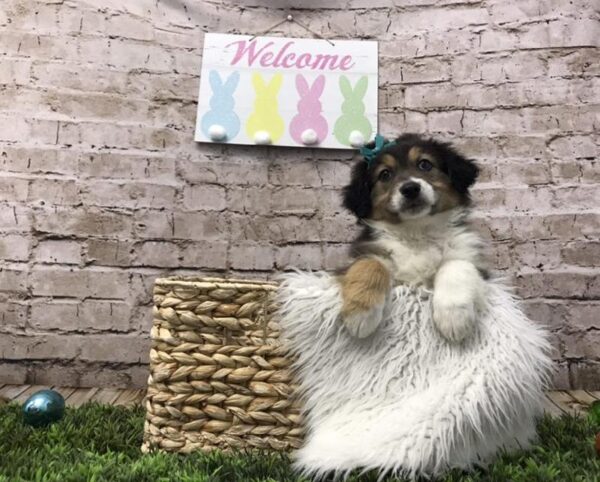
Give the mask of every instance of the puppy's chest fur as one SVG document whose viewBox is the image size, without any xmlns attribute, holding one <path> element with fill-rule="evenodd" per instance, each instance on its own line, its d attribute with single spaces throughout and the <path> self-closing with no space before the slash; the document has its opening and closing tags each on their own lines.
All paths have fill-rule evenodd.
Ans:
<svg viewBox="0 0 600 482">
<path fill-rule="evenodd" d="M 396 284 L 423 285 L 432 287 L 436 273 L 444 262 L 452 260 L 463 260 L 472 262 L 476 267 L 483 269 L 481 262 L 482 243 L 478 235 L 467 225 L 455 225 L 451 222 L 436 224 L 419 223 L 401 224 L 397 226 L 391 226 L 386 223 L 371 223 L 369 239 L 362 242 L 360 250 L 363 255 L 374 256 L 384 262 L 390 271 Z"/>
<path fill-rule="evenodd" d="M 386 264 L 391 268 L 392 275 L 395 281 L 399 283 L 418 284 L 424 284 L 429 285 L 443 261 L 444 255 L 444 247 L 442 241 L 437 239 L 429 240 L 410 240 L 396 239 L 385 236 L 374 242 L 377 246 L 386 251 L 388 260 Z"/>
</svg>

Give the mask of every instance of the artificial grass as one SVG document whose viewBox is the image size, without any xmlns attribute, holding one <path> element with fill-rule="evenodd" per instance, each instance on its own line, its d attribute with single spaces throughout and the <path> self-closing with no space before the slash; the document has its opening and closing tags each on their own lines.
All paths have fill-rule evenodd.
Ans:
<svg viewBox="0 0 600 482">
<path fill-rule="evenodd" d="M 182 455 L 158 453 L 145 455 L 140 452 L 144 413 L 141 408 L 130 409 L 92 404 L 75 409 L 67 409 L 66 415 L 60 422 L 45 428 L 33 428 L 23 424 L 19 406 L 12 404 L 0 407 L 0 482 L 36 481 L 53 481 L 168 482 L 240 482 L 244 481 L 263 482 L 304 481 L 292 471 L 288 456 L 275 453 L 242 452 L 228 455 L 222 453 Z M 532 450 L 502 455 L 486 470 L 478 470 L 468 475 L 454 470 L 441 480 L 445 482 L 505 481 L 600 481 L 600 460 L 594 450 L 594 433 L 600 429 L 584 417 L 564 416 L 560 418 L 543 417 L 539 424 L 540 441 Z M 376 482 L 377 473 L 350 476 L 350 481 Z"/>
</svg>

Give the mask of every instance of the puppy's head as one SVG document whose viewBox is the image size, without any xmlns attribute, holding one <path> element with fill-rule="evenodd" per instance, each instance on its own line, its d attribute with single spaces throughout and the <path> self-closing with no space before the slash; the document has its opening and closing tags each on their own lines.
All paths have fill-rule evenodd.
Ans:
<svg viewBox="0 0 600 482">
<path fill-rule="evenodd" d="M 479 170 L 474 162 L 461 156 L 448 144 L 426 139 L 414 134 L 405 134 L 396 139 L 395 144 L 384 148 L 371 163 L 361 160 L 353 169 L 351 182 L 344 190 L 344 205 L 360 219 L 380 220 L 395 223 L 436 214 L 460 206 L 466 206 L 470 203 L 469 188 L 476 180 Z"/>
</svg>

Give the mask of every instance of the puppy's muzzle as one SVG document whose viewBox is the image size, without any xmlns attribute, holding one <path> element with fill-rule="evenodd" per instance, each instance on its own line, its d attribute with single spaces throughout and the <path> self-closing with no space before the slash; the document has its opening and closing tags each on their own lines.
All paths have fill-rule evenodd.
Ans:
<svg viewBox="0 0 600 482">
<path fill-rule="evenodd" d="M 409 181 L 401 185 L 400 190 L 401 194 L 408 200 L 412 200 L 416 199 L 419 195 L 421 191 L 421 187 L 419 183 L 413 181 Z"/>
</svg>

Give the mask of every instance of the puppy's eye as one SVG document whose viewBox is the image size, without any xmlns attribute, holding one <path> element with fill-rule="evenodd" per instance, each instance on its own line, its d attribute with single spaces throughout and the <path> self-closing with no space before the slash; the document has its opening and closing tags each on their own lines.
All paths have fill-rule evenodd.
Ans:
<svg viewBox="0 0 600 482">
<path fill-rule="evenodd" d="M 378 176 L 378 179 L 383 182 L 386 182 L 390 180 L 392 176 L 392 174 L 391 170 L 387 169 L 385 169 L 381 171 Z"/>
<path fill-rule="evenodd" d="M 421 159 L 418 163 L 417 166 L 419 170 L 424 171 L 430 171 L 433 167 L 433 165 L 429 160 L 425 159 Z"/>
</svg>

